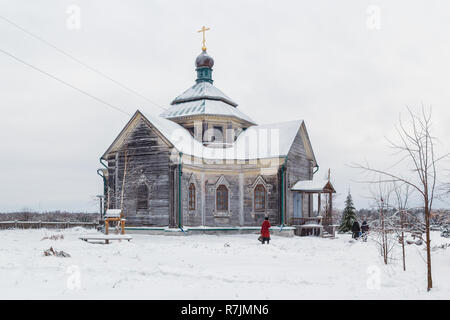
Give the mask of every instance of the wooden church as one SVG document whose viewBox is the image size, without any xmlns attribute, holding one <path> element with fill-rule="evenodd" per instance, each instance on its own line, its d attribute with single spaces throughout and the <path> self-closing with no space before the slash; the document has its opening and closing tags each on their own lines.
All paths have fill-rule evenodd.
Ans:
<svg viewBox="0 0 450 320">
<path fill-rule="evenodd" d="M 329 180 L 313 181 L 313 175 L 319 169 L 304 121 L 298 120 L 272 124 L 258 125 L 238 108 L 238 104 L 214 85 L 212 75 L 214 61 L 203 44 L 202 52 L 195 60 L 197 78 L 195 84 L 172 101 L 170 107 L 158 116 L 136 111 L 127 124 L 102 156 L 105 197 L 105 209 L 122 209 L 126 219 L 127 227 L 158 227 L 186 229 L 248 229 L 259 227 L 266 216 L 274 226 L 295 226 L 298 234 L 308 234 L 320 232 L 331 225 L 332 195 L 334 190 Z"/>
</svg>

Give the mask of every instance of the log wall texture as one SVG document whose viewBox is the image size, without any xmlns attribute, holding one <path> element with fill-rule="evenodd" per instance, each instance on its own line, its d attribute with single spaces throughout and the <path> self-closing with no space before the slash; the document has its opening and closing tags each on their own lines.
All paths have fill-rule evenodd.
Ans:
<svg viewBox="0 0 450 320">
<path fill-rule="evenodd" d="M 293 215 L 293 192 L 289 190 L 298 180 L 313 180 L 313 166 L 312 161 L 308 159 L 300 130 L 296 136 L 288 155 L 286 178 L 286 217 L 285 221 L 289 222 Z M 309 210 L 311 202 L 311 196 L 307 195 L 303 197 L 303 206 L 304 210 L 303 215 L 306 216 Z"/>
<path fill-rule="evenodd" d="M 127 225 L 160 226 L 165 226 L 169 225 L 169 214 L 172 208 L 171 202 L 172 192 L 170 183 L 171 179 L 170 172 L 170 148 L 166 142 L 158 136 L 154 129 L 150 127 L 142 120 L 125 141 L 121 150 L 114 155 L 108 157 L 108 165 L 109 177 L 114 177 L 115 181 L 109 181 L 109 187 L 114 189 L 111 193 L 109 208 L 120 208 L 121 204 L 121 195 L 124 175 L 125 163 L 125 154 L 127 154 L 127 165 L 124 191 L 123 198 L 123 208 L 127 221 Z M 145 185 L 148 189 L 148 198 L 147 196 L 148 209 L 139 209 L 137 205 L 138 203 L 138 189 L 140 185 Z"/>
<path fill-rule="evenodd" d="M 181 181 L 181 226 L 212 226 L 217 227 L 261 225 L 265 216 L 269 216 L 271 224 L 280 224 L 281 192 L 281 161 L 268 166 L 270 170 L 261 170 L 262 164 L 250 162 L 214 163 L 191 163 L 183 158 Z M 171 156 L 173 151 L 169 143 L 159 135 L 157 131 L 144 120 L 140 120 L 125 140 L 119 150 L 107 154 L 108 168 L 107 182 L 109 193 L 107 203 L 111 209 L 120 207 L 125 165 L 125 154 L 127 154 L 127 166 L 123 202 L 123 207 L 128 226 L 166 226 L 175 227 L 179 225 L 178 199 L 179 181 L 179 158 Z M 285 224 L 293 215 L 293 203 L 290 188 L 296 181 L 312 179 L 312 163 L 307 157 L 300 130 L 299 130 L 288 155 L 286 170 L 286 211 Z M 229 202 L 227 211 L 216 211 L 216 188 L 222 183 L 228 188 Z M 266 209 L 261 212 L 254 212 L 254 188 L 259 184 L 263 184 L 266 189 Z M 195 210 L 189 210 L 189 186 L 192 182 L 195 186 Z M 141 207 L 144 202 L 137 190 L 143 190 L 142 185 L 146 186 L 148 191 L 147 208 L 138 208 L 138 198 Z M 307 211 L 308 204 L 306 199 L 304 207 Z"/>
</svg>

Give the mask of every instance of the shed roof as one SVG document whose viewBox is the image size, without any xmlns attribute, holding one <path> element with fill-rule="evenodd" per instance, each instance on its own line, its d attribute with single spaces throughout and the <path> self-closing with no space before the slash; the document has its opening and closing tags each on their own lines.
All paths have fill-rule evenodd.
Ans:
<svg viewBox="0 0 450 320">
<path fill-rule="evenodd" d="M 295 183 L 293 187 L 291 187 L 291 191 L 313 192 L 330 192 L 335 193 L 335 189 L 334 188 L 329 180 L 303 180 Z"/>
</svg>

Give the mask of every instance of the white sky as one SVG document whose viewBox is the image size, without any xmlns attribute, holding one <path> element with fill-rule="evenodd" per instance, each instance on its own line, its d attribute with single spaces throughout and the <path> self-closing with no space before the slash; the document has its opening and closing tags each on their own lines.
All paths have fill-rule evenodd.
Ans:
<svg viewBox="0 0 450 320">
<path fill-rule="evenodd" d="M 450 65 L 449 20 L 450 5 L 449 1 L 229 1 L 122 1 L 0 0 L 0 14 L 146 96 L 163 107 L 195 82 L 194 60 L 201 50 L 201 35 L 196 32 L 204 24 L 212 29 L 207 34 L 208 53 L 215 59 L 213 83 L 240 104 L 239 109 L 260 124 L 304 118 L 320 167 L 319 176 L 323 178 L 330 167 L 338 196 L 336 206 L 342 208 L 347 190 L 351 189 L 357 207 L 368 207 L 367 188 L 355 181 L 363 178 L 348 165 L 367 160 L 373 165 L 383 168 L 394 162 L 384 137 L 395 138 L 394 126 L 407 105 L 417 110 L 422 103 L 433 106 L 435 136 L 441 138 L 437 149 L 442 153 L 449 150 L 450 122 Z M 96 173 L 99 158 L 130 118 L 73 90 L 0 53 L 0 151 L 0 212 L 28 208 L 41 211 L 47 210 L 96 211 L 99 204 L 92 199 L 103 191 L 101 179 Z M 132 113 L 138 108 L 148 113 L 160 114 L 160 109 L 79 65 L 0 19 L 0 48 L 80 88 Z M 81 30 L 71 30 L 65 25 L 69 16 L 66 11 L 71 4 L 81 8 Z M 380 29 L 367 28 L 369 4 L 380 8 Z"/>
</svg>

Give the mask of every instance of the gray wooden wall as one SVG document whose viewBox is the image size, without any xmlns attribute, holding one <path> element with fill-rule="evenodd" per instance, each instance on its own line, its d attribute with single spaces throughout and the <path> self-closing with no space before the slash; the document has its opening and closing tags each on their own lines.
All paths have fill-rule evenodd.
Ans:
<svg viewBox="0 0 450 320">
<path fill-rule="evenodd" d="M 260 225 L 267 214 L 273 224 L 278 223 L 279 215 L 279 183 L 277 174 L 271 175 L 261 175 L 259 171 L 245 169 L 245 167 L 236 172 L 236 167 L 230 168 L 231 173 L 224 173 L 204 172 L 190 169 L 185 164 L 183 168 L 182 185 L 182 191 L 183 225 L 188 226 L 198 226 L 202 225 L 219 227 L 232 226 L 251 226 Z M 263 180 L 267 191 L 266 198 L 266 210 L 263 212 L 254 212 L 253 208 L 254 194 L 253 185 L 258 177 Z M 225 184 L 229 189 L 229 207 L 227 212 L 216 212 L 216 189 L 219 184 Z M 196 189 L 196 206 L 195 210 L 189 210 L 188 205 L 188 195 L 190 183 L 195 183 Z M 221 170 L 226 169 L 222 165 Z"/>
<path fill-rule="evenodd" d="M 313 166 L 312 161 L 307 158 L 305 147 L 302 141 L 301 131 L 299 131 L 296 136 L 293 144 L 288 155 L 286 182 L 287 183 L 286 190 L 286 220 L 287 224 L 293 216 L 293 193 L 289 190 L 298 180 L 313 180 Z M 306 216 L 312 206 L 312 197 L 306 194 L 303 198 L 303 207 L 304 209 L 303 216 Z"/>
<path fill-rule="evenodd" d="M 125 151 L 128 155 L 127 160 L 127 167 L 123 200 L 123 207 L 126 217 L 128 225 L 153 225 L 157 226 L 169 224 L 169 215 L 172 207 L 171 200 L 173 191 L 170 183 L 170 147 L 143 121 L 142 121 L 130 135 L 120 151 L 108 157 L 108 176 L 109 186 L 112 190 L 110 200 L 110 208 L 120 208 L 122 188 L 125 164 Z M 148 204 L 148 210 L 137 210 L 137 188 L 142 184 L 147 185 L 149 191 Z"/>
<path fill-rule="evenodd" d="M 181 190 L 182 226 L 251 226 L 260 225 L 267 214 L 272 224 L 280 224 L 281 188 L 281 162 L 274 165 L 272 172 L 262 171 L 259 164 L 251 163 L 217 164 L 205 163 L 200 165 L 184 163 L 182 167 Z M 142 120 L 129 136 L 120 151 L 108 154 L 108 177 L 107 182 L 110 191 L 109 208 L 120 208 L 121 196 L 125 162 L 125 150 L 128 153 L 123 205 L 127 220 L 127 225 L 136 226 L 169 226 L 174 227 L 178 225 L 178 161 L 170 157 L 171 149 L 167 142 L 157 135 L 154 129 Z M 288 156 L 286 179 L 286 224 L 293 215 L 293 196 L 289 189 L 298 179 L 307 180 L 312 178 L 312 163 L 307 158 L 300 132 L 298 132 Z M 216 188 L 219 184 L 225 184 L 229 189 L 229 212 L 216 212 Z M 259 182 L 266 186 L 266 210 L 262 212 L 254 212 L 253 198 L 254 199 L 253 189 Z M 148 210 L 137 210 L 137 190 L 140 184 L 146 184 L 149 190 L 148 203 Z M 196 203 L 195 210 L 188 210 L 188 195 L 190 183 L 194 183 L 196 188 Z M 307 202 L 304 209 L 308 208 Z"/>
</svg>

